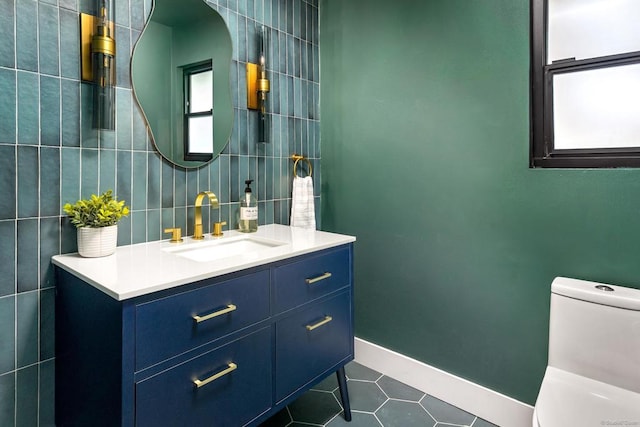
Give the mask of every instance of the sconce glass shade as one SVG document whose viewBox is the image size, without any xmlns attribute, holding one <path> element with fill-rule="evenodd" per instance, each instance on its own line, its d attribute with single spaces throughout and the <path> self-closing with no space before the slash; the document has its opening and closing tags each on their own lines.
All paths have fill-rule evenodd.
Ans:
<svg viewBox="0 0 640 427">
<path fill-rule="evenodd" d="M 94 87 L 93 110 L 93 127 L 98 129 L 115 130 L 115 77 L 116 73 L 115 62 L 115 43 L 114 34 L 115 8 L 113 0 L 97 0 L 97 15 L 91 41 L 91 58 Z"/>
<path fill-rule="evenodd" d="M 246 64 L 247 70 L 247 108 L 254 110 L 258 110 L 258 142 L 263 143 L 267 142 L 268 128 L 268 118 L 266 110 L 266 106 L 267 94 L 270 90 L 270 83 L 267 77 L 267 57 L 266 53 L 268 48 L 268 28 L 262 25 L 257 27 L 258 56 L 258 64 L 249 62 Z"/>
<path fill-rule="evenodd" d="M 267 142 L 267 126 L 266 103 L 266 95 L 270 89 L 270 85 L 266 73 L 266 58 L 268 31 L 265 26 L 260 26 L 258 30 L 259 74 L 257 86 L 258 92 L 258 108 L 259 112 L 258 133 L 258 142 L 263 143 Z"/>
</svg>

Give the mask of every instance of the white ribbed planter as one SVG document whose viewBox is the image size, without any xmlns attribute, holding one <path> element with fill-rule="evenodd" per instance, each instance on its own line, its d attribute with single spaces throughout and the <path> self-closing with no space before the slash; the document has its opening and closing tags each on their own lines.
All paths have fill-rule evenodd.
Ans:
<svg viewBox="0 0 640 427">
<path fill-rule="evenodd" d="M 114 253 L 117 245 L 117 231 L 118 229 L 117 224 L 111 226 L 94 228 L 90 227 L 82 227 L 77 229 L 77 239 L 78 253 L 84 257 L 101 257 L 110 255 Z"/>
</svg>

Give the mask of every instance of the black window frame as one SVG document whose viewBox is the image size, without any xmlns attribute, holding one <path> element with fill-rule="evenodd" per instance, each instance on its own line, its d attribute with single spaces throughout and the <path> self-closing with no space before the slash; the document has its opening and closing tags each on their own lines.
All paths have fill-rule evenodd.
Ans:
<svg viewBox="0 0 640 427">
<path fill-rule="evenodd" d="M 190 152 L 189 141 L 189 119 L 193 117 L 201 117 L 212 116 L 212 130 L 213 128 L 213 109 L 207 111 L 191 113 L 189 106 L 191 101 L 190 96 L 190 76 L 209 71 L 213 74 L 212 61 L 208 60 L 203 62 L 182 67 L 183 79 L 183 128 L 184 158 L 185 161 L 210 161 L 213 157 L 213 153 L 194 153 Z"/>
<path fill-rule="evenodd" d="M 640 63 L 640 51 L 578 60 L 572 58 L 555 61 L 551 64 L 547 64 L 548 0 L 531 0 L 531 74 L 530 113 L 531 117 L 530 138 L 530 168 L 597 168 L 640 167 L 640 139 L 638 143 L 639 147 L 623 148 L 555 149 L 553 145 L 553 77 L 557 74 Z"/>
</svg>

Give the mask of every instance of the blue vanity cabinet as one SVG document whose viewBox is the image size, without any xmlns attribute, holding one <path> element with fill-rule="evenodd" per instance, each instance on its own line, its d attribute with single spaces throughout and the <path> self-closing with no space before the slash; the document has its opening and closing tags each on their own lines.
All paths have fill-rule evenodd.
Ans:
<svg viewBox="0 0 640 427">
<path fill-rule="evenodd" d="M 56 426 L 116 426 L 137 427 L 206 426 L 225 427 L 256 426 L 327 376 L 337 372 L 344 403 L 348 407 L 343 366 L 353 358 L 353 246 L 350 243 L 133 298 L 119 301 L 64 269 L 57 267 L 56 318 Z"/>
<path fill-rule="evenodd" d="M 349 246 L 330 251 L 316 254 L 280 266 L 274 269 L 274 310 L 280 313 L 309 302 L 343 288 L 350 286 L 352 274 L 350 259 L 351 255 Z"/>
<path fill-rule="evenodd" d="M 183 352 L 270 318 L 270 269 L 263 270 L 211 285 L 138 304 L 135 309 L 136 352 L 136 370 L 140 370 Z"/>
<path fill-rule="evenodd" d="M 274 306 L 275 310 L 285 314 L 275 324 L 276 369 L 275 390 L 276 402 L 280 402 L 313 384 L 319 379 L 326 376 L 327 370 L 334 371 L 345 363 L 353 358 L 353 335 L 351 247 L 347 246 L 319 253 L 278 266 L 273 271 Z"/>
<path fill-rule="evenodd" d="M 279 402 L 298 391 L 313 383 L 316 378 L 325 376 L 327 369 L 334 370 L 353 354 L 353 339 L 348 332 L 351 327 L 351 297 L 348 292 L 343 292 L 321 302 L 313 304 L 301 311 L 282 319 L 276 323 L 276 401 Z"/>
<path fill-rule="evenodd" d="M 186 362 L 173 367 L 169 370 L 136 383 L 136 427 L 227 426 L 243 426 L 271 408 L 272 404 L 271 386 L 272 378 L 271 338 L 270 329 L 266 327 Z M 194 386 L 194 381 L 199 381 L 201 386 Z"/>
</svg>

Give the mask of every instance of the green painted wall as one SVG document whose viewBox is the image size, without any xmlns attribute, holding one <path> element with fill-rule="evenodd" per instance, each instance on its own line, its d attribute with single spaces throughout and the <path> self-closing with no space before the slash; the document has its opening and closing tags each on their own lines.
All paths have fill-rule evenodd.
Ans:
<svg viewBox="0 0 640 427">
<path fill-rule="evenodd" d="M 637 287 L 640 282 L 640 170 L 532 170 L 528 168 L 529 126 L 529 5 L 527 0 L 435 0 L 390 2 L 386 0 L 325 0 L 321 2 L 322 216 L 324 229 L 356 235 L 356 335 L 533 405 L 547 361 L 550 282 L 559 275 Z"/>
</svg>

